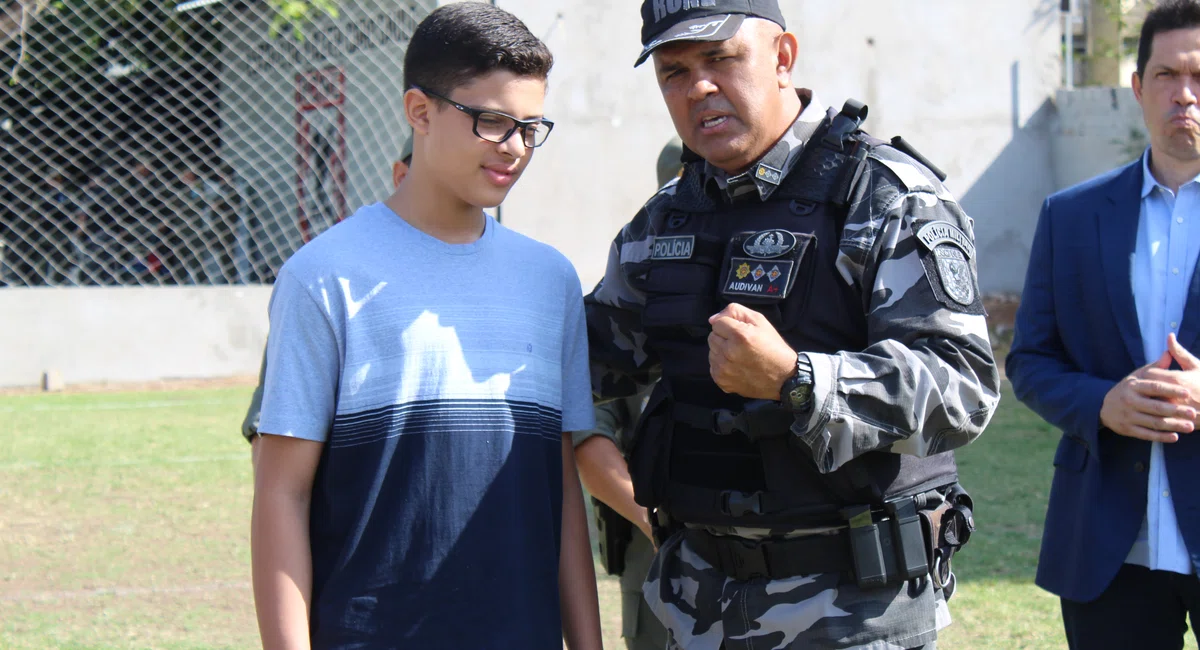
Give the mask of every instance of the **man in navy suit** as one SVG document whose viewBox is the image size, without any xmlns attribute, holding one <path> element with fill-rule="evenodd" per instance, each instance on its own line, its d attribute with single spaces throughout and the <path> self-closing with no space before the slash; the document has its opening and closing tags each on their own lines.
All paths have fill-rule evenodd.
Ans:
<svg viewBox="0 0 1200 650">
<path fill-rule="evenodd" d="M 1136 162 L 1047 198 L 1040 215 L 1007 371 L 1018 398 L 1064 433 L 1054 458 L 1055 470 L 1036 584 L 1060 596 L 1065 629 L 1071 648 L 1182 648 L 1188 614 L 1195 629 L 1200 612 L 1200 433 L 1194 433 L 1200 408 L 1200 361 L 1188 350 L 1200 348 L 1200 276 L 1196 272 L 1200 238 L 1200 0 L 1166 0 L 1148 13 L 1142 29 L 1132 85 L 1150 135 L 1150 149 Z"/>
</svg>

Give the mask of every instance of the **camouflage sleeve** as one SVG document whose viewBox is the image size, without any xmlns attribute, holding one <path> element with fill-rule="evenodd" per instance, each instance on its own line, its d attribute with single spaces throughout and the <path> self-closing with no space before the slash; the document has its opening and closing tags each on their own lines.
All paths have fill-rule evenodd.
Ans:
<svg viewBox="0 0 1200 650">
<path fill-rule="evenodd" d="M 629 422 L 630 418 L 626 406 L 626 400 L 611 400 L 595 406 L 594 411 L 596 426 L 592 430 L 572 432 L 572 445 L 577 448 L 585 441 L 593 437 L 598 436 L 610 439 L 619 448 L 619 435 L 625 427 L 630 426 Z"/>
<path fill-rule="evenodd" d="M 808 355 L 814 370 L 814 408 L 807 418 L 798 420 L 793 430 L 811 450 L 821 470 L 828 473 L 865 452 L 880 450 L 926 457 L 965 445 L 982 433 L 999 402 L 999 379 L 978 288 L 972 223 L 941 183 L 922 166 L 889 146 L 876 147 L 852 196 L 837 263 L 843 279 L 861 289 L 867 321 L 868 347 L 860 352 Z"/>
<path fill-rule="evenodd" d="M 647 350 L 641 317 L 646 295 L 632 284 L 630 279 L 646 269 L 655 232 L 652 223 L 654 212 L 664 194 L 660 191 L 617 236 L 611 245 L 605 274 L 592 293 L 585 297 L 585 309 L 587 321 L 593 392 L 597 401 L 633 396 L 656 379 L 659 361 Z"/>
<path fill-rule="evenodd" d="M 653 385 L 633 396 L 604 402 L 595 406 L 594 413 L 597 427 L 588 431 L 578 431 L 573 433 L 573 444 L 576 448 L 584 441 L 594 436 L 600 436 L 610 439 L 624 455 L 630 449 L 633 432 Z"/>
<path fill-rule="evenodd" d="M 258 383 L 252 395 L 250 403 L 242 424 L 242 435 L 250 442 L 258 433 L 266 369 L 266 352 L 264 348 L 264 353 L 260 368 Z"/>
</svg>

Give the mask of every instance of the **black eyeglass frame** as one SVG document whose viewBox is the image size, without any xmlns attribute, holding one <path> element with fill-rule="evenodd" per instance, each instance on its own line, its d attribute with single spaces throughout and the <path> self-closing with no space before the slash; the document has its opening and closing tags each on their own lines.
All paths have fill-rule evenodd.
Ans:
<svg viewBox="0 0 1200 650">
<path fill-rule="evenodd" d="M 543 145 L 548 138 L 554 127 L 554 122 L 543 118 L 531 120 L 522 120 L 508 114 L 494 110 L 474 108 L 456 102 L 444 96 L 419 86 L 412 86 L 427 95 L 443 101 L 472 118 L 473 122 L 472 130 L 475 135 L 483 140 L 497 144 L 501 144 L 507 141 L 519 129 L 522 133 L 522 141 L 527 148 L 537 148 Z M 499 140 L 493 140 L 483 136 L 478 132 L 479 117 L 484 114 L 497 115 L 513 121 L 515 125 Z M 544 124 L 547 128 L 545 136 L 540 143 L 530 144 L 528 128 Z"/>
</svg>

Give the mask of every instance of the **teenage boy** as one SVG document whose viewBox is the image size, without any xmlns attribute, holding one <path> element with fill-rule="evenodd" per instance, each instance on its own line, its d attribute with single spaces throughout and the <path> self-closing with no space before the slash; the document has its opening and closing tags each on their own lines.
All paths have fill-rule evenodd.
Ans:
<svg viewBox="0 0 1200 650">
<path fill-rule="evenodd" d="M 283 266 L 273 294 L 252 532 L 254 589 L 261 635 L 265 648 L 439 648 L 538 649 L 601 648 L 598 608 L 581 494 L 568 432 L 592 428 L 581 286 L 569 261 L 552 249 L 508 230 L 482 212 L 502 202 L 554 125 L 541 115 L 552 54 L 516 17 L 489 4 L 466 2 L 439 7 L 418 26 L 406 52 L 404 109 L 415 136 L 410 174 L 386 202 L 366 207 L 303 247 Z"/>
</svg>

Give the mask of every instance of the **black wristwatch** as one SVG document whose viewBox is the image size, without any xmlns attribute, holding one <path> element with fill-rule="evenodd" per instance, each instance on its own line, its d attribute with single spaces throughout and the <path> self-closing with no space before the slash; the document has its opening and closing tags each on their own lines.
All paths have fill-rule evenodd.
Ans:
<svg viewBox="0 0 1200 650">
<path fill-rule="evenodd" d="M 812 366 L 806 354 L 798 352 L 796 373 L 782 384 L 780 395 L 780 401 L 783 406 L 794 412 L 807 412 L 812 406 L 814 380 Z"/>
</svg>

